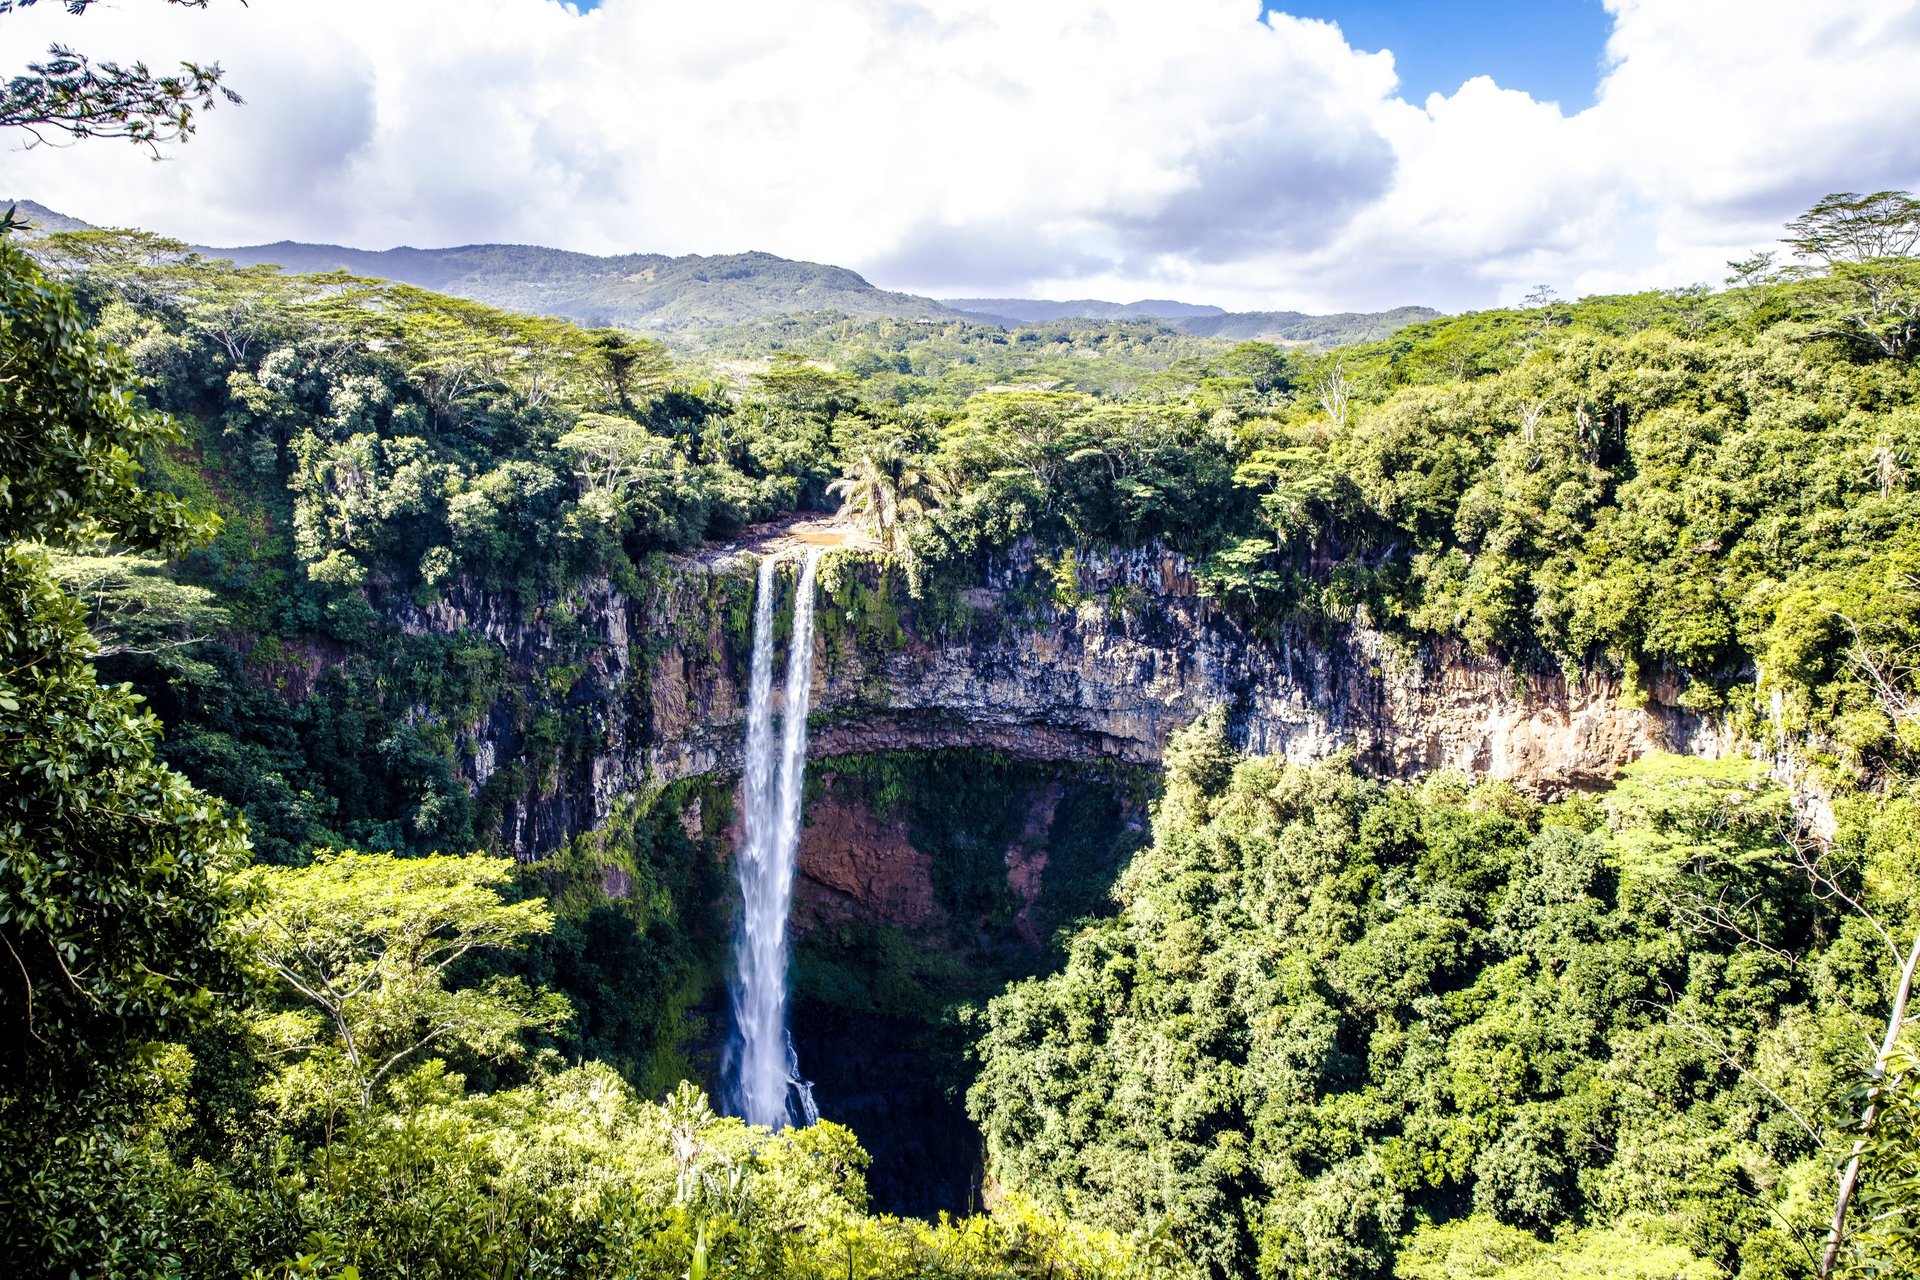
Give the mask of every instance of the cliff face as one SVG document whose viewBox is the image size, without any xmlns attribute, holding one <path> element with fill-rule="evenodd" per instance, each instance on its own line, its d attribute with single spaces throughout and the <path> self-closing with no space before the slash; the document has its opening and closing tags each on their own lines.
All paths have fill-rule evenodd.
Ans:
<svg viewBox="0 0 1920 1280">
<path fill-rule="evenodd" d="M 1730 746 L 1713 723 L 1656 695 L 1641 706 L 1626 705 L 1611 681 L 1520 680 L 1445 643 L 1411 648 L 1359 627 L 1327 639 L 1254 637 L 1198 592 L 1189 563 L 1178 553 L 1146 549 L 1082 560 L 1078 607 L 1052 605 L 1044 571 L 1028 550 L 1005 557 L 954 611 L 914 606 L 898 586 L 882 590 L 876 564 L 847 556 L 824 566 L 810 754 L 821 756 L 906 748 L 978 747 L 1045 761 L 1104 756 L 1153 765 L 1172 732 L 1215 703 L 1228 707 L 1234 731 L 1248 750 L 1305 762 L 1350 747 L 1362 767 L 1380 776 L 1409 777 L 1442 767 L 1509 781 L 1544 797 L 1602 783 L 1638 755 L 1658 749 L 1715 756 Z M 563 715 L 573 743 L 511 807 L 504 839 L 524 855 L 538 855 L 604 818 L 623 795 L 691 776 L 738 770 L 745 731 L 742 690 L 753 579 L 747 555 L 672 562 L 636 600 L 594 583 L 530 619 L 486 594 L 458 588 L 433 607 L 404 612 L 409 629 L 475 629 L 495 640 Z M 464 770 L 475 788 L 528 747 L 515 715 L 499 708 L 465 732 Z"/>
<path fill-rule="evenodd" d="M 796 927 L 802 933 L 819 926 L 851 922 L 884 921 L 909 928 L 919 929 L 941 918 L 935 892 L 932 855 L 914 845 L 904 820 L 879 818 L 871 805 L 839 795 L 829 777 L 820 801 L 809 804 L 799 844 Z"/>
</svg>

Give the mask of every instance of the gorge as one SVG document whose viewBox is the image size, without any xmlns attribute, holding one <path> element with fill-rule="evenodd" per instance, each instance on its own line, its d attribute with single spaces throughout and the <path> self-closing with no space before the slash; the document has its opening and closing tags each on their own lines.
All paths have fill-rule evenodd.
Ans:
<svg viewBox="0 0 1920 1280">
<path fill-rule="evenodd" d="M 1057 965 L 1053 931 L 1077 915 L 1099 915 L 1127 857 L 1144 840 L 1144 802 L 1170 735 L 1218 706 L 1243 749 L 1305 763 L 1344 753 L 1374 777 L 1417 780 L 1439 770 L 1504 782 L 1549 801 L 1605 788 L 1632 761 L 1661 750 L 1716 757 L 1733 748 L 1733 734 L 1660 688 L 1636 704 L 1608 677 L 1526 679 L 1446 644 L 1404 645 L 1360 626 L 1256 636 L 1203 592 L 1188 558 L 1164 548 L 1082 555 L 1074 568 L 1079 600 L 1059 601 L 1043 550 L 1021 546 L 948 598 L 914 598 L 902 562 L 857 546 L 819 547 L 848 531 L 811 516 L 660 567 L 639 597 L 596 583 L 527 617 L 507 602 L 456 584 L 430 608 L 401 607 L 403 627 L 479 632 L 512 659 L 511 687 L 544 687 L 552 669 L 580 672 L 564 704 L 591 736 L 545 788 L 504 806 L 503 843 L 537 859 L 606 824 L 649 796 L 717 786 L 716 807 L 739 779 L 738 819 L 720 833 L 749 910 L 734 946 L 731 1018 L 740 1033 L 721 1063 L 747 1118 L 778 1127 L 814 1100 L 793 1082 L 816 1081 L 820 1115 L 852 1125 L 875 1158 L 868 1180 L 878 1208 L 901 1213 L 965 1212 L 980 1197 L 979 1139 L 962 1106 L 968 1050 L 943 1023 L 941 1003 L 987 999 L 1005 980 Z M 477 716 L 462 747 L 475 794 L 490 781 L 484 764 L 530 750 L 513 725 L 538 713 L 526 708 Z M 909 769 L 911 794 L 984 783 L 963 816 L 934 816 L 883 798 L 861 779 L 874 770 Z M 785 895 L 793 893 L 800 977 L 792 1041 L 785 1028 Z M 802 708 L 810 731 L 796 744 L 796 717 L 773 717 L 777 640 L 786 619 L 785 708 Z M 902 983 L 926 985 L 931 999 L 873 995 Z M 802 814 L 797 751 L 813 761 Z"/>
</svg>

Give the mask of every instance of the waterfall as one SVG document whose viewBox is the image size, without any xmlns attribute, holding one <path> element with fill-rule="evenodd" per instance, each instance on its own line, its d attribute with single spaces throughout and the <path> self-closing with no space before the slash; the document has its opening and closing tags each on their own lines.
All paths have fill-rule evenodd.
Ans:
<svg viewBox="0 0 1920 1280">
<path fill-rule="evenodd" d="M 794 883 L 803 793 L 813 645 L 813 611 L 818 550 L 809 550 L 799 574 L 786 676 L 782 731 L 776 761 L 772 703 L 773 604 L 777 586 L 777 562 L 770 556 L 761 561 L 757 578 L 743 785 L 744 842 L 735 859 L 744 908 L 734 945 L 733 1011 L 734 1037 L 730 1050 L 736 1106 L 746 1121 L 778 1129 L 791 1123 L 810 1124 L 817 1118 L 809 1083 L 801 1078 L 787 1025 L 788 920 Z"/>
</svg>

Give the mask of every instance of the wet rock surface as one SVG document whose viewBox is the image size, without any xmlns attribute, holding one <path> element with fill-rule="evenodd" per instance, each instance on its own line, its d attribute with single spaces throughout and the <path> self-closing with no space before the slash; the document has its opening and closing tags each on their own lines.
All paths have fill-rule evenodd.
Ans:
<svg viewBox="0 0 1920 1280">
<path fill-rule="evenodd" d="M 793 1039 L 821 1115 L 851 1127 L 872 1157 L 868 1184 L 876 1210 L 904 1214 L 965 1213 L 980 1207 L 981 1140 L 963 1105 L 974 1067 L 969 1048 L 974 1029 L 955 1014 L 962 1006 L 980 1007 L 1013 979 L 1053 969 L 1052 926 L 1111 910 L 1110 888 L 1136 844 L 1142 801 L 1114 778 L 1060 764 L 992 762 L 971 751 L 881 768 L 887 782 L 824 768 L 807 809 L 792 927 L 796 958 Z M 979 878 L 956 884 L 952 877 L 956 857 Z M 942 790 L 965 792 L 959 803 L 934 798 Z"/>
</svg>

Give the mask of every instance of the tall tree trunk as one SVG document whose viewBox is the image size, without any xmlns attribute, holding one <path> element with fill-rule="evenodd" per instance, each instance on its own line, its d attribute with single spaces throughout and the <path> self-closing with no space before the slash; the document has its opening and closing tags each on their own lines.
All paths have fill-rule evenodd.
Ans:
<svg viewBox="0 0 1920 1280">
<path fill-rule="evenodd" d="M 1850 1200 L 1858 1181 L 1862 1152 L 1878 1112 L 1882 1076 L 1903 1025 L 1916 969 L 1920 964 L 1920 936 L 1918 936 L 1901 974 L 1887 1027 L 1874 1067 L 1874 1083 L 1870 1088 L 1861 1123 L 1862 1133 L 1855 1143 L 1840 1183 L 1833 1220 L 1820 1269 L 1822 1280 L 1832 1275 L 1842 1241 L 1845 1217 Z"/>
</svg>

